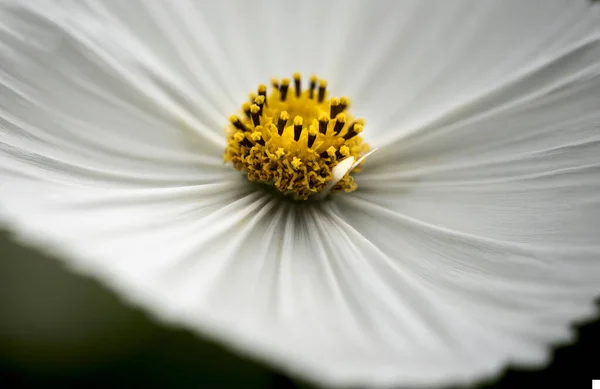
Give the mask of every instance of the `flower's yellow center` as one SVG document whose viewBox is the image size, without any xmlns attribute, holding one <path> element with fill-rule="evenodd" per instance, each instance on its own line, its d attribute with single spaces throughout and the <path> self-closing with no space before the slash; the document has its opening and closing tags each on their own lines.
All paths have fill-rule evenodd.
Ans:
<svg viewBox="0 0 600 389">
<path fill-rule="evenodd" d="M 298 199 L 308 199 L 310 195 L 322 192 L 332 179 L 332 171 L 339 162 L 349 157 L 357 160 L 370 149 L 359 135 L 363 131 L 364 120 L 353 118 L 348 111 L 350 103 L 348 97 L 328 98 L 327 82 L 314 76 L 310 78 L 308 88 L 302 89 L 300 73 L 293 75 L 293 87 L 290 79 L 272 80 L 272 90 L 268 95 L 266 85 L 259 85 L 257 93 L 250 93 L 250 100 L 242 105 L 243 114 L 230 116 L 230 124 L 227 129 L 228 143 L 224 157 L 226 162 L 231 161 L 236 169 L 246 172 L 250 181 L 259 181 L 270 184 L 285 194 L 291 194 Z M 355 190 L 357 186 L 349 173 L 359 170 L 360 164 L 346 174 L 333 186 L 332 191 L 343 190 L 349 192 Z"/>
</svg>

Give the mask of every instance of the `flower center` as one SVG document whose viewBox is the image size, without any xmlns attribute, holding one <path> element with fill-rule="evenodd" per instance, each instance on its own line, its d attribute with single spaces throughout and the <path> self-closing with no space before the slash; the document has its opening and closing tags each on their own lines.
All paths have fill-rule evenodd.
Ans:
<svg viewBox="0 0 600 389">
<path fill-rule="evenodd" d="M 228 142 L 224 157 L 226 162 L 231 161 L 236 169 L 247 173 L 249 180 L 270 184 L 285 194 L 289 194 L 298 199 L 308 199 L 311 195 L 329 190 L 350 192 L 358 188 L 350 174 L 359 170 L 362 161 L 358 159 L 370 149 L 359 134 L 363 131 L 364 120 L 352 118 L 348 110 L 351 101 L 346 97 L 328 98 L 327 82 L 314 76 L 310 78 L 308 87 L 303 91 L 300 73 L 294 73 L 292 86 L 289 78 L 272 80 L 272 91 L 267 94 L 267 85 L 260 84 L 256 93 L 251 93 L 249 100 L 242 105 L 243 114 L 230 116 L 230 124 L 227 128 Z M 351 168 L 344 171 L 341 179 L 334 174 L 339 163 L 351 157 L 360 163 L 350 164 Z"/>
</svg>

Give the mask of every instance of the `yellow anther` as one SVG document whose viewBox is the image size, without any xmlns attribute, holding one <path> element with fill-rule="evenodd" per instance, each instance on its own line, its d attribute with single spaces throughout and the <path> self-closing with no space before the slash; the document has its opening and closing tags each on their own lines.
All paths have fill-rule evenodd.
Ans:
<svg viewBox="0 0 600 389">
<path fill-rule="evenodd" d="M 277 131 L 278 135 L 282 136 L 286 125 L 290 117 L 290 116 L 287 111 L 282 111 L 279 116 L 279 118 L 277 124 Z"/>
<path fill-rule="evenodd" d="M 255 127 L 260 125 L 260 111 L 261 109 L 259 105 L 253 104 L 250 108 L 252 123 Z"/>
<path fill-rule="evenodd" d="M 300 98 L 301 94 L 301 74 L 298 72 L 297 72 L 293 75 L 295 87 L 295 94 L 297 98 Z"/>
<path fill-rule="evenodd" d="M 251 105 L 249 102 L 244 102 L 242 105 L 242 109 L 245 113 L 249 114 L 250 113 L 250 109 Z"/>
<path fill-rule="evenodd" d="M 333 97 L 335 98 L 331 98 L 330 103 L 330 117 L 334 119 L 337 115 L 343 111 L 343 107 L 340 102 L 340 99 Z"/>
<path fill-rule="evenodd" d="M 351 156 L 357 160 L 370 149 L 363 141 L 359 134 L 363 131 L 364 121 L 353 117 L 348 110 L 350 99 L 346 97 L 329 99 L 327 89 L 327 82 L 311 75 L 307 85 L 302 85 L 301 74 L 295 73 L 292 78 L 272 79 L 271 84 L 273 88 L 270 92 L 265 84 L 259 85 L 255 93 L 250 93 L 250 100 L 242 104 L 243 115 L 230 115 L 228 146 L 225 153 L 225 161 L 231 161 L 236 169 L 246 172 L 250 180 L 263 182 L 272 185 L 282 193 L 291 193 L 296 199 L 307 199 L 313 194 L 323 191 L 333 176 L 332 172 L 341 160 Z M 333 187 L 333 191 L 353 191 L 357 186 L 348 173 Z"/>
<path fill-rule="evenodd" d="M 328 132 L 327 131 L 329 121 L 329 117 L 325 114 L 321 114 L 318 119 L 319 125 L 319 132 L 324 135 Z"/>
<path fill-rule="evenodd" d="M 337 151 L 335 147 L 334 146 L 330 146 L 326 151 L 329 156 L 331 157 L 335 157 L 336 151 Z"/>
<path fill-rule="evenodd" d="M 289 89 L 290 80 L 286 78 L 284 78 L 281 83 L 281 85 L 279 89 L 280 95 L 279 95 L 281 102 L 286 102 Z"/>
<path fill-rule="evenodd" d="M 312 75 L 309 80 L 309 91 L 308 95 L 309 99 L 314 99 L 314 93 L 317 83 L 318 79 L 316 75 Z"/>
<path fill-rule="evenodd" d="M 240 120 L 237 115 L 231 115 L 229 118 L 229 120 L 234 127 L 238 130 L 241 131 L 245 131 L 249 129 L 240 121 Z"/>
<path fill-rule="evenodd" d="M 282 111 L 279 116 L 280 119 L 286 121 L 288 121 L 290 118 L 290 116 L 288 112 L 286 111 Z"/>
<path fill-rule="evenodd" d="M 363 130 L 363 125 L 359 123 L 354 123 L 354 124 L 350 126 L 347 132 L 343 137 L 346 141 L 360 134 Z"/>
<path fill-rule="evenodd" d="M 318 103 L 323 103 L 326 95 L 327 80 L 320 80 L 319 82 L 318 99 Z"/>
<path fill-rule="evenodd" d="M 302 130 L 303 118 L 300 116 L 296 116 L 294 119 L 294 140 L 297 141 L 300 139 Z"/>
<path fill-rule="evenodd" d="M 347 118 L 345 114 L 343 113 L 339 113 L 336 117 L 334 127 L 334 133 L 335 135 L 339 135 L 346 123 Z"/>
<path fill-rule="evenodd" d="M 308 132 L 307 142 L 307 146 L 309 149 L 312 148 L 316 140 L 317 134 L 318 136 L 318 131 L 316 127 L 315 126 L 311 124 L 309 127 Z"/>
</svg>

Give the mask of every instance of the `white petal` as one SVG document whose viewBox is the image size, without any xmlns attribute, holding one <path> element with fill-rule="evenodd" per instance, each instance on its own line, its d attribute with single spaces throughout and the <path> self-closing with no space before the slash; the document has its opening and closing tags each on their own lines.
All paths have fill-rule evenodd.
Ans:
<svg viewBox="0 0 600 389">
<path fill-rule="evenodd" d="M 593 305 L 582 303 L 598 283 L 577 285 L 579 274 L 574 267 L 560 266 L 560 272 L 544 264 L 543 258 L 528 258 L 526 248 L 482 240 L 433 228 L 418 228 L 420 224 L 399 223 L 394 212 L 350 195 L 340 200 L 300 206 L 273 199 L 270 194 L 249 192 L 244 178 L 237 181 L 186 188 L 148 189 L 86 189 L 18 181 L 16 186 L 3 190 L 2 219 L 20 238 L 61 256 L 76 270 L 99 278 L 132 302 L 143 306 L 160 319 L 215 337 L 237 349 L 316 382 L 333 385 L 364 384 L 388 386 L 392 383 L 422 384 L 466 382 L 497 371 L 508 361 L 537 362 L 545 355 L 545 343 L 568 338 L 565 323 L 575 315 L 589 314 Z M 331 211 L 329 205 L 341 202 L 346 208 Z M 437 245 L 428 245 L 425 239 L 441 240 Z"/>
<path fill-rule="evenodd" d="M 366 158 L 377 151 L 377 149 L 373 149 L 362 156 L 355 162 L 353 163 L 352 168 L 353 169 L 357 167 L 359 165 L 364 161 L 366 160 Z"/>
<path fill-rule="evenodd" d="M 399 324 L 392 327 L 398 340 L 390 341 L 392 360 L 410 360 L 401 368 L 387 373 L 399 381 L 425 383 L 430 379 L 444 378 L 450 381 L 467 381 L 499 373 L 508 363 L 539 367 L 549 360 L 552 344 L 572 340 L 571 323 L 597 315 L 594 299 L 600 292 L 600 265 L 597 261 L 600 249 L 596 244 L 578 247 L 574 241 L 525 243 L 447 228 L 412 217 L 402 208 L 403 200 L 382 201 L 378 196 L 345 196 L 340 202 L 338 212 L 346 223 L 344 228 L 354 240 L 367 242 L 378 250 L 378 255 L 370 255 L 368 261 L 374 272 L 372 283 L 396 291 L 387 302 L 391 318 L 405 324 L 413 320 L 423 324 L 403 330 Z M 475 212 L 466 212 L 460 217 L 484 228 L 489 224 Z M 415 300 L 403 314 L 399 309 L 406 304 L 406 295 Z M 447 207 L 432 205 L 430 214 L 444 212 Z M 499 213 L 494 220 L 498 221 L 515 214 Z M 427 334 L 419 335 L 416 328 L 421 328 Z M 373 366 L 373 370 L 385 370 L 383 366 Z M 437 359 L 427 359 L 427 355 L 435 355 Z M 383 314 L 379 322 L 386 322 Z"/>
<path fill-rule="evenodd" d="M 428 309 L 441 312 L 440 323 L 451 338 L 454 355 L 440 365 L 461 363 L 474 367 L 473 374 L 499 371 L 506 363 L 540 366 L 548 361 L 551 345 L 571 339 L 570 326 L 575 322 L 598 315 L 593 301 L 600 293 L 600 245 L 597 232 L 600 215 L 600 166 L 597 158 L 600 153 L 600 42 L 596 36 L 591 36 L 518 80 L 469 105 L 460 105 L 445 116 L 399 135 L 396 143 L 383 147 L 371 158 L 364 172 L 355 176 L 360 189 L 352 195 L 339 198 L 339 211 L 350 229 L 378 247 L 392 262 L 375 264 L 395 274 L 396 278 L 409 277 L 426 300 Z"/>
<path fill-rule="evenodd" d="M 523 2 L 481 1 L 476 4 L 468 0 L 439 3 L 435 1 L 371 2 L 365 2 L 358 27 L 350 29 L 346 41 L 347 52 L 359 57 L 359 61 L 344 61 L 352 65 L 341 67 L 339 78 L 348 83 L 343 85 L 343 93 L 353 97 L 355 112 L 368 120 L 365 134 L 374 146 L 379 147 L 428 125 L 433 121 L 466 109 L 479 100 L 494 94 L 504 86 L 519 80 L 536 71 L 549 70 L 546 65 L 583 45 L 600 32 L 600 10 L 584 0 L 529 1 Z"/>
<path fill-rule="evenodd" d="M 330 233 L 331 223 L 322 214 L 326 210 L 313 202 L 304 208 L 275 199 L 269 194 L 249 190 L 244 178 L 229 182 L 185 188 L 133 189 L 67 187 L 15 179 L 10 187 L 3 188 L 0 217 L 22 240 L 64 258 L 71 268 L 99 279 L 120 292 L 123 297 L 146 308 L 158 318 L 220 339 L 235 348 L 289 370 L 323 382 L 353 382 L 357 377 L 345 375 L 357 356 L 354 352 L 345 357 L 347 349 L 369 350 L 374 344 L 361 331 L 363 318 L 356 315 L 355 294 L 362 301 L 367 298 L 345 280 L 338 280 L 337 270 L 356 276 L 344 259 L 351 251 L 339 251 L 337 242 L 324 240 Z M 324 363 L 335 359 L 335 365 Z"/>
<path fill-rule="evenodd" d="M 194 105 L 189 102 L 199 99 L 197 95 L 186 93 L 191 89 L 181 88 L 181 82 L 134 38 L 126 30 L 70 9 L 40 6 L 30 10 L 8 6 L 0 8 L 0 51 L 3 61 L 0 77 L 0 125 L 1 131 L 0 159 L 4 167 L 20 174 L 47 179 L 125 185 L 177 185 L 210 181 L 227 171 L 222 162 L 224 118 L 208 105 Z"/>
<path fill-rule="evenodd" d="M 178 88 L 184 88 L 186 93 L 203 92 L 199 99 L 192 100 L 200 106 L 213 105 L 226 117 L 239 107 L 250 89 L 256 88 L 257 83 L 267 82 L 273 77 L 290 77 L 294 71 L 316 72 L 324 76 L 334 75 L 339 69 L 332 65 L 337 56 L 331 55 L 332 50 L 341 48 L 339 43 L 351 27 L 350 22 L 360 10 L 356 6 L 361 1 L 327 1 L 309 0 L 302 3 L 261 1 L 251 3 L 243 1 L 226 1 L 220 2 L 184 0 L 178 2 L 133 0 L 124 2 L 88 0 L 84 2 L 70 1 L 68 6 L 74 17 L 89 16 L 100 19 L 111 28 L 118 27 L 126 30 L 137 39 L 136 44 L 148 52 L 156 66 L 161 65 L 176 72 L 170 75 L 179 79 Z M 66 5 L 48 4 L 36 5 L 40 13 L 57 12 Z"/>
</svg>

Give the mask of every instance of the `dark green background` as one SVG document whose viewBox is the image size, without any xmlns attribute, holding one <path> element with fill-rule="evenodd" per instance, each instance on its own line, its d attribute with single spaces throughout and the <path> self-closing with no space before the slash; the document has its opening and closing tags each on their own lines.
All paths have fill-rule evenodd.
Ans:
<svg viewBox="0 0 600 389">
<path fill-rule="evenodd" d="M 209 341 L 202 340 L 182 330 L 167 328 L 154 323 L 142 312 L 123 305 L 117 297 L 94 281 L 73 275 L 61 266 L 59 262 L 12 242 L 6 233 L 0 233 L 0 388 L 263 388 L 311 388 L 304 383 L 292 382 L 268 367 L 236 355 Z M 499 381 L 480 388 L 527 388 L 564 380 L 581 380 L 585 387 L 589 387 L 591 378 L 596 375 L 600 342 L 600 321 L 580 327 L 580 339 L 576 345 L 559 349 L 552 364 L 546 370 L 534 372 L 510 371 Z"/>
</svg>

